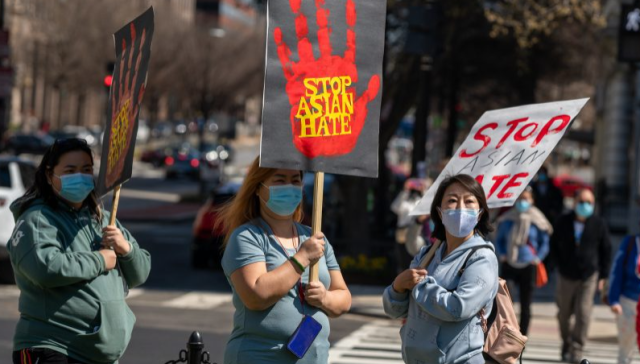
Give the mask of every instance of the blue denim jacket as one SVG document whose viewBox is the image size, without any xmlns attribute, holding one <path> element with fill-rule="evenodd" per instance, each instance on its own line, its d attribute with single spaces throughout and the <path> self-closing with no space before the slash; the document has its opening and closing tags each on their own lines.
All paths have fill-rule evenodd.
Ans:
<svg viewBox="0 0 640 364">
<path fill-rule="evenodd" d="M 491 311 L 498 287 L 498 261 L 492 247 L 477 250 L 470 259 L 462 276 L 458 274 L 471 248 L 489 244 L 481 237 L 475 236 L 461 245 L 442 260 L 442 255 L 447 248 L 443 243 L 427 268 L 428 276 L 409 293 L 396 293 L 390 285 L 383 293 L 383 302 L 386 314 L 392 318 L 407 318 L 406 324 L 400 330 L 402 341 L 402 355 L 405 363 L 414 364 L 484 363 L 482 352 L 484 337 L 478 312 L 484 307 L 486 318 Z M 416 268 L 427 250 L 424 246 L 411 264 L 411 268 Z"/>
</svg>

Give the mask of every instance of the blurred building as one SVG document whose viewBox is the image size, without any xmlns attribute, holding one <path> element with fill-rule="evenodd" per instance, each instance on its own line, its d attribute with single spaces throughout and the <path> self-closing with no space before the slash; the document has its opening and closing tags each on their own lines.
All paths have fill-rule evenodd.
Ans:
<svg viewBox="0 0 640 364">
<path fill-rule="evenodd" d="M 196 24 L 202 27 L 209 28 L 212 36 L 223 37 L 230 33 L 242 33 L 254 31 L 255 27 L 261 25 L 259 20 L 258 11 L 255 0 L 196 0 Z"/>
<path fill-rule="evenodd" d="M 612 230 L 618 233 L 638 233 L 640 229 L 640 78 L 636 64 L 617 61 L 609 65 L 604 78 L 600 83 L 597 100 L 599 119 L 596 128 L 596 191 L 600 204 L 601 212 L 607 220 Z M 604 33 L 611 46 L 617 48 L 622 16 L 621 11 L 622 4 L 631 4 L 631 1 L 609 0 L 605 5 L 608 26 Z M 636 35 L 640 38 L 640 32 Z"/>
<path fill-rule="evenodd" d="M 67 124 L 91 126 L 100 126 L 104 124 L 107 92 L 102 80 L 107 73 L 105 65 L 113 59 L 113 41 L 111 35 L 120 26 L 147 7 L 153 5 L 156 10 L 170 13 L 174 22 L 193 23 L 195 19 L 195 0 L 113 0 L 107 3 L 98 3 L 63 0 L 4 0 L 6 5 L 6 26 L 11 36 L 10 42 L 11 58 L 15 77 L 11 93 L 10 122 L 13 129 L 29 132 L 38 130 L 57 129 Z M 69 20 L 83 10 L 91 20 L 91 29 L 74 29 Z M 84 40 L 91 36 L 94 41 L 81 49 L 81 41 L 73 36 L 81 32 Z M 78 61 L 83 53 L 91 55 L 90 65 Z M 85 80 L 82 84 L 74 83 L 72 78 Z M 74 44 L 80 51 L 74 53 Z M 0 83 L 3 76 L 0 70 Z"/>
</svg>

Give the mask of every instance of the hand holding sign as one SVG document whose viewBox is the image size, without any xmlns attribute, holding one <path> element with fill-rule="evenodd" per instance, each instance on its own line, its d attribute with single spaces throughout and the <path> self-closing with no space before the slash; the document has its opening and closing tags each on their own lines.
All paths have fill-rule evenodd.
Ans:
<svg viewBox="0 0 640 364">
<path fill-rule="evenodd" d="M 301 11 L 301 0 L 289 0 L 290 8 L 296 16 L 295 26 L 298 43 L 299 63 L 291 62 L 291 50 L 284 42 L 281 27 L 274 28 L 274 38 L 277 45 L 277 51 L 287 83 L 286 90 L 291 108 L 290 121 L 296 148 L 309 159 L 319 156 L 336 156 L 350 153 L 355 146 L 366 120 L 369 102 L 375 98 L 380 89 L 380 77 L 374 74 L 369 81 L 367 90 L 356 100 L 354 87 L 358 80 L 358 70 L 356 64 L 356 34 L 354 29 L 357 16 L 354 0 L 346 1 L 347 47 L 343 57 L 332 55 L 332 46 L 330 41 L 329 10 L 324 7 L 325 0 L 316 0 L 318 31 L 318 42 L 321 55 L 319 59 L 315 59 L 311 42 L 308 38 L 308 29 L 307 18 Z"/>
</svg>

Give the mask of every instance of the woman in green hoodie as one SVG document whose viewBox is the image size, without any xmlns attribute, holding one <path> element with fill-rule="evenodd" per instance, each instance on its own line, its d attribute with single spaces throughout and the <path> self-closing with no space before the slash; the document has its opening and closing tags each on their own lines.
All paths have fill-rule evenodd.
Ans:
<svg viewBox="0 0 640 364">
<path fill-rule="evenodd" d="M 19 304 L 20 318 L 17 324 L 14 339 L 13 364 L 34 363 L 45 364 L 55 363 L 116 364 L 127 347 L 136 318 L 124 300 L 129 287 L 134 287 L 146 282 L 150 269 L 150 256 L 120 224 L 108 226 L 109 214 L 101 209 L 94 189 L 92 152 L 85 141 L 73 138 L 58 141 L 46 152 L 36 173 L 34 185 L 10 207 L 17 222 L 8 246 L 17 285 L 21 291 Z"/>
</svg>

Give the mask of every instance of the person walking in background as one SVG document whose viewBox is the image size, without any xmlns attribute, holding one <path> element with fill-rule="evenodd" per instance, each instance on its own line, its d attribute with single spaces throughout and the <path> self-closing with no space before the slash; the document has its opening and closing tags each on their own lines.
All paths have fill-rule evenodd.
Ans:
<svg viewBox="0 0 640 364">
<path fill-rule="evenodd" d="M 593 305 L 594 295 L 597 290 L 602 291 L 609 272 L 611 260 L 611 246 L 608 229 L 604 220 L 594 214 L 595 204 L 595 198 L 592 192 L 587 189 L 576 191 L 575 200 L 575 209 L 559 218 L 554 227 L 554 233 L 551 238 L 551 255 L 558 268 L 558 279 L 556 288 L 556 301 L 558 308 L 558 318 L 562 343 L 561 357 L 563 361 L 578 363 L 582 358 L 583 349 L 587 336 Z M 575 315 L 575 322 L 573 328 L 570 327 L 570 318 Z"/>
<path fill-rule="evenodd" d="M 475 179 L 467 175 L 458 175 L 444 179 L 439 186 L 431 208 L 431 215 L 435 224 L 434 236 L 443 242 L 425 269 L 419 267 L 429 247 L 423 247 L 408 269 L 399 274 L 383 294 L 384 312 L 392 318 L 407 318 L 406 323 L 401 330 L 403 360 L 407 363 L 441 364 L 458 363 L 485 364 L 482 352 L 485 340 L 484 333 L 480 328 L 482 323 L 481 310 L 485 313 L 485 320 L 491 311 L 498 288 L 498 264 L 493 246 L 484 239 L 492 229 L 489 221 L 488 208 L 484 191 Z"/>
<path fill-rule="evenodd" d="M 549 240 L 553 230 L 549 221 L 535 205 L 531 187 L 527 187 L 516 202 L 514 207 L 508 211 L 498 219 L 498 228 L 496 244 L 499 259 L 502 264 L 502 278 L 512 281 L 519 287 L 520 309 L 520 329 L 522 334 L 526 336 L 528 331 L 531 314 L 531 306 L 536 279 L 536 268 L 544 268 L 544 266 L 538 266 L 547 255 L 549 251 Z"/>
<path fill-rule="evenodd" d="M 562 191 L 554 184 L 546 166 L 542 166 L 531 184 L 534 199 L 536 202 L 536 207 L 544 214 L 548 221 L 554 224 L 557 218 L 561 216 L 564 207 Z"/>
<path fill-rule="evenodd" d="M 309 227 L 300 224 L 302 217 L 302 171 L 260 168 L 257 158 L 248 171 L 244 181 L 236 196 L 221 209 L 215 228 L 222 228 L 226 236 L 222 264 L 225 275 L 232 289 L 235 310 L 233 330 L 228 340 L 224 356 L 224 364 L 271 363 L 283 364 L 292 363 L 312 363 L 324 364 L 328 362 L 329 342 L 329 317 L 338 317 L 349 310 L 351 303 L 351 295 L 343 278 L 332 248 L 321 233 L 312 235 Z M 289 339 L 297 330 L 303 319 L 308 320 L 308 315 L 322 327 L 301 359 L 288 350 Z M 319 269 L 319 282 L 302 283 L 309 281 L 309 265 L 317 262 Z"/>
<path fill-rule="evenodd" d="M 11 208 L 17 222 L 8 246 L 11 261 L 20 293 L 20 317 L 15 330 L 13 364 L 116 363 L 124 352 L 130 340 L 135 319 L 125 300 L 126 289 L 144 284 L 149 274 L 151 265 L 149 253 L 141 248 L 128 231 L 118 222 L 113 226 L 108 226 L 110 214 L 101 209 L 94 189 L 92 152 L 84 140 L 72 138 L 56 141 L 45 154 L 36 172 L 34 185 L 29 188 L 23 197 L 12 204 Z"/>
<path fill-rule="evenodd" d="M 391 211 L 397 215 L 397 221 L 395 233 L 395 253 L 398 273 L 405 270 L 411 262 L 413 256 L 408 253 L 405 245 L 407 241 L 407 234 L 410 228 L 415 222 L 415 218 L 409 215 L 412 210 L 422 198 L 424 187 L 423 183 L 417 179 L 407 179 L 404 185 L 404 188 L 391 204 Z"/>
<path fill-rule="evenodd" d="M 640 248 L 640 236 L 627 236 L 622 242 L 615 257 L 609 280 L 609 286 L 608 299 L 611 310 L 616 316 L 618 331 L 618 343 L 619 347 L 618 360 L 618 364 L 630 364 L 636 340 L 636 331 L 634 326 L 636 321 L 636 308 L 640 294 L 640 278 L 638 275 L 638 260 Z"/>
</svg>

